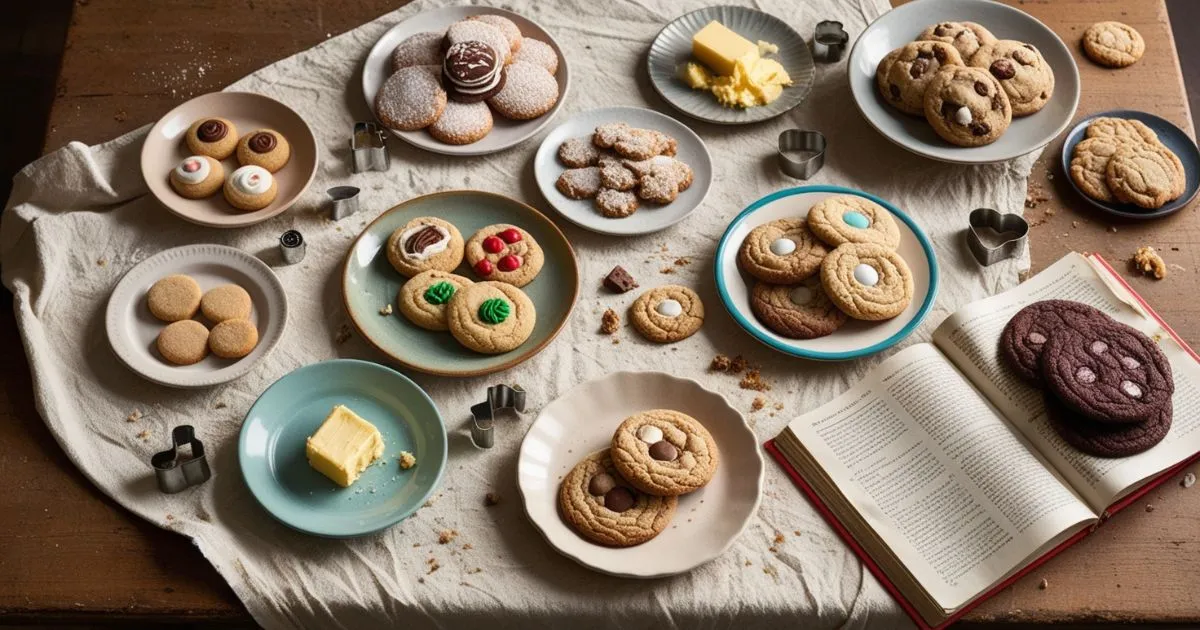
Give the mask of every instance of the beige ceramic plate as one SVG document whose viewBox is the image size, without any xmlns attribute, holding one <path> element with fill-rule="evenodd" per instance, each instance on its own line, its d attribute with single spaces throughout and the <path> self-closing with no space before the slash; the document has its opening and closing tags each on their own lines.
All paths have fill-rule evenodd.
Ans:
<svg viewBox="0 0 1200 630">
<path fill-rule="evenodd" d="M 653 578 L 686 572 L 720 556 L 733 544 L 759 508 L 764 469 L 758 439 L 740 414 L 721 395 L 706 389 L 695 381 L 657 372 L 617 372 L 579 385 L 544 407 L 524 437 L 518 457 L 518 482 L 527 515 L 553 548 L 583 565 L 601 572 L 624 577 Z M 609 446 L 616 427 L 629 415 L 656 408 L 666 408 L 686 413 L 701 422 L 711 434 L 720 452 L 720 464 L 711 481 L 703 489 L 681 496 L 672 522 L 656 537 L 638 546 L 610 549 L 582 538 L 562 520 L 558 508 L 559 481 L 586 455 Z"/>
<path fill-rule="evenodd" d="M 156 123 L 143 144 L 141 159 L 142 173 L 151 193 L 172 213 L 188 221 L 202 225 L 221 228 L 241 227 L 262 222 L 283 212 L 299 198 L 311 183 L 318 165 L 318 152 L 315 136 L 305 121 L 294 110 L 275 100 L 258 94 L 234 92 L 217 92 L 200 96 L 179 105 Z M 273 129 L 285 136 L 291 146 L 291 158 L 285 166 L 274 174 L 278 184 L 278 195 L 270 205 L 257 211 L 245 212 L 232 208 L 220 191 L 206 199 L 190 200 L 178 195 L 169 183 L 169 173 L 182 160 L 191 155 L 182 139 L 193 121 L 203 117 L 221 117 L 232 121 L 241 135 L 263 128 Z M 222 162 L 227 176 L 238 167 L 237 159 L 232 156 Z"/>
</svg>

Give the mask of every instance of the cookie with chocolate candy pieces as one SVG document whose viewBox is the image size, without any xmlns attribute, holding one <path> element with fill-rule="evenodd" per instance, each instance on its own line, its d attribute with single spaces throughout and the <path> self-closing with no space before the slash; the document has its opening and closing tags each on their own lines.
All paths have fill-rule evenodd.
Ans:
<svg viewBox="0 0 1200 630">
<path fill-rule="evenodd" d="M 655 496 L 679 496 L 702 488 L 710 481 L 719 465 L 720 457 L 716 444 L 711 435 L 699 421 L 684 413 L 667 409 L 657 409 L 639 413 L 626 418 L 614 433 L 610 451 L 617 472 L 636 489 Z"/>
<path fill-rule="evenodd" d="M 628 547 L 641 544 L 653 538 L 666 528 L 675 512 L 678 500 L 675 496 L 655 496 L 636 490 L 617 472 L 609 448 L 588 455 L 565 476 L 559 488 L 559 510 L 567 524 L 581 536 L 595 543 L 616 547 Z"/>
<path fill-rule="evenodd" d="M 1002 332 L 999 343 L 999 354 L 1007 366 L 1026 382 L 1039 388 L 1044 386 L 1042 375 L 1042 355 L 1046 343 L 1058 330 L 1072 326 L 1082 328 L 1105 325 L 1112 319 L 1097 309 L 1082 303 L 1068 300 L 1044 300 L 1026 306 L 1010 318 Z"/>
</svg>

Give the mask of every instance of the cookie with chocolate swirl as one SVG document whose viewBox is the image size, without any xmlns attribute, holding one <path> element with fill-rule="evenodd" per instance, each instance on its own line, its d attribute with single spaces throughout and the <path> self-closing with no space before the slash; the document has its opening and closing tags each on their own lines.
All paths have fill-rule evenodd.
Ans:
<svg viewBox="0 0 1200 630">
<path fill-rule="evenodd" d="M 238 133 L 235 125 L 227 119 L 215 117 L 206 117 L 194 121 L 185 135 L 185 142 L 191 154 L 211 157 L 219 161 L 230 157 L 234 152 L 238 143 Z"/>
<path fill-rule="evenodd" d="M 245 135 L 237 142 L 237 160 L 242 165 L 254 165 L 262 167 L 273 173 L 278 171 L 286 165 L 290 158 L 290 145 L 284 136 L 275 130 L 267 129 L 259 129 Z"/>
<path fill-rule="evenodd" d="M 396 271 L 406 277 L 412 277 L 429 270 L 452 272 L 463 260 L 465 245 L 464 240 L 458 229 L 452 223 L 433 217 L 418 217 L 394 231 L 388 239 L 387 248 L 387 258 Z"/>
</svg>

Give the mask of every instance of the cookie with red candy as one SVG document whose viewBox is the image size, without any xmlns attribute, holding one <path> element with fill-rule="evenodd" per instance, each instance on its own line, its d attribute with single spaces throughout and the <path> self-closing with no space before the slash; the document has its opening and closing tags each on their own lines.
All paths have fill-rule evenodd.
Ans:
<svg viewBox="0 0 1200 630">
<path fill-rule="evenodd" d="M 544 253 L 534 238 L 526 231 L 516 226 L 507 224 L 495 224 L 480 229 L 466 242 L 465 257 L 475 276 L 482 280 L 498 281 L 522 287 L 532 281 L 539 273 L 544 263 Z"/>
</svg>

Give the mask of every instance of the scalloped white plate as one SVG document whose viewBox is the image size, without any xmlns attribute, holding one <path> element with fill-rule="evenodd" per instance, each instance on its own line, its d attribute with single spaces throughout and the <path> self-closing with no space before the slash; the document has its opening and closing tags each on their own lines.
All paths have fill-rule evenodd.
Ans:
<svg viewBox="0 0 1200 630">
<path fill-rule="evenodd" d="M 215 244 L 199 244 L 178 247 L 161 252 L 142 261 L 127 272 L 112 291 L 106 311 L 106 331 L 112 349 L 119 359 L 143 378 L 167 386 L 185 388 L 209 387 L 239 378 L 270 353 L 282 336 L 287 320 L 287 296 L 279 279 L 269 267 L 257 258 L 239 249 Z M 259 343 L 249 355 L 238 360 L 223 359 L 210 354 L 198 364 L 178 367 L 167 362 L 157 353 L 156 340 L 159 333 L 167 324 L 155 318 L 146 306 L 146 293 L 157 280 L 172 274 L 186 274 L 194 278 L 205 291 L 223 284 L 234 283 L 243 287 L 251 296 L 253 305 L 251 317 L 259 332 Z M 213 324 L 197 314 L 196 318 L 211 329 Z"/>
<path fill-rule="evenodd" d="M 758 439 L 740 414 L 721 395 L 703 388 L 698 382 L 657 372 L 618 372 L 579 385 L 543 408 L 522 442 L 518 462 L 518 483 L 528 517 L 555 550 L 591 569 L 619 577 L 654 578 L 686 572 L 720 556 L 736 540 L 760 506 L 764 467 Z M 689 414 L 701 422 L 712 435 L 721 454 L 720 465 L 710 483 L 701 490 L 682 496 L 672 522 L 655 538 L 638 546 L 613 549 L 590 542 L 578 535 L 559 517 L 558 492 L 560 481 L 572 467 L 590 453 L 608 447 L 614 431 L 623 419 L 637 412 L 665 407 Z"/>
</svg>

